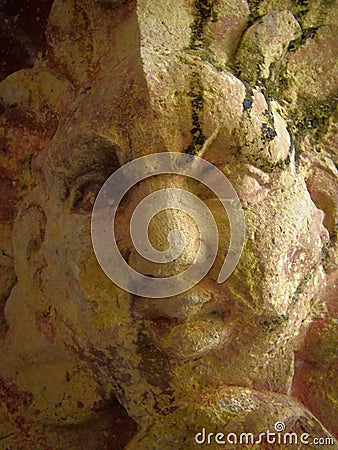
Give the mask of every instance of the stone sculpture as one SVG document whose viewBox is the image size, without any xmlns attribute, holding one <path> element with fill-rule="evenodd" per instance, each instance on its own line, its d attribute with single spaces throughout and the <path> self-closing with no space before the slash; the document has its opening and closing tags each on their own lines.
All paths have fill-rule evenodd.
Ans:
<svg viewBox="0 0 338 450">
<path fill-rule="evenodd" d="M 204 428 L 211 433 L 259 433 L 273 429 L 276 422 L 284 422 L 286 431 L 325 438 L 337 432 L 334 416 L 337 412 L 334 299 L 337 255 L 336 122 L 336 44 L 337 2 L 186 0 L 169 1 L 142 0 L 134 1 L 54 0 L 47 28 L 48 52 L 36 60 L 33 68 L 16 71 L 0 84 L 0 97 L 5 109 L 1 126 L 10 154 L 3 158 L 8 181 L 19 160 L 23 165 L 16 184 L 17 208 L 2 226 L 4 236 L 10 234 L 12 215 L 16 215 L 12 232 L 13 248 L 8 243 L 3 252 L 2 286 L 6 303 L 2 337 L 0 431 L 5 448 L 102 448 L 116 448 L 130 438 L 127 449 L 199 448 L 194 436 Z M 240 197 L 246 220 L 246 241 L 240 261 L 233 275 L 221 286 L 215 282 L 229 242 L 229 226 L 217 202 L 203 186 L 170 175 L 145 181 L 134 187 L 122 204 L 117 223 L 118 245 L 125 259 L 138 271 L 157 277 L 160 272 L 133 251 L 127 225 L 134 207 L 148 194 L 166 186 L 182 187 L 199 195 L 214 214 L 220 229 L 220 248 L 213 269 L 196 287 L 178 297 L 159 299 L 136 298 L 113 285 L 97 263 L 90 240 L 90 217 L 96 194 L 109 175 L 128 161 L 149 154 L 168 151 L 189 153 L 207 159 L 226 174 Z M 192 234 L 191 253 L 199 240 L 185 215 L 172 212 L 159 214 L 149 232 L 155 246 L 161 249 L 173 224 Z M 110 443 L 106 424 L 116 397 L 131 419 L 126 418 L 114 444 Z M 189 257 L 162 269 L 161 276 L 168 276 L 186 267 Z M 313 373 L 313 366 L 302 372 L 307 363 L 305 348 L 324 369 Z M 308 398 L 303 399 L 302 380 L 308 375 Z M 99 432 L 98 422 L 106 426 L 105 435 Z M 272 448 L 266 442 L 250 448 Z M 313 400 L 320 391 L 320 407 Z"/>
</svg>

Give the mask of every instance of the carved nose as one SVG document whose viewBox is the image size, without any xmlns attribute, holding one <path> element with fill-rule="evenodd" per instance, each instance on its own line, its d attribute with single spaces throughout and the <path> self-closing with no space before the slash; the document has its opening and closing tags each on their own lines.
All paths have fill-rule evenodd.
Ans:
<svg viewBox="0 0 338 450">
<path fill-rule="evenodd" d="M 193 264 L 199 249 L 200 241 L 200 236 L 199 231 L 194 221 L 190 215 L 179 209 L 180 199 L 171 198 L 176 195 L 173 191 L 167 192 L 162 189 L 162 209 L 149 220 L 149 211 L 147 208 L 138 215 L 134 234 L 132 236 L 134 244 L 129 259 L 129 263 L 136 271 L 145 275 L 160 278 L 173 276 L 185 270 Z M 173 203 L 177 204 L 178 208 L 167 207 Z"/>
</svg>

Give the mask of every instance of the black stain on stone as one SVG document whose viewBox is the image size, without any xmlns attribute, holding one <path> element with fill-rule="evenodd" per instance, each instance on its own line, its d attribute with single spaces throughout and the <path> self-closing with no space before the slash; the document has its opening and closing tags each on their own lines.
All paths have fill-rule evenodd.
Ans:
<svg viewBox="0 0 338 450">
<path fill-rule="evenodd" d="M 318 118 L 316 117 L 315 117 L 311 119 L 310 120 L 309 122 L 310 128 L 314 129 L 318 127 L 319 126 L 319 122 L 320 122 Z"/>
<path fill-rule="evenodd" d="M 267 118 L 270 124 L 274 124 L 274 120 L 273 113 L 268 109 L 267 109 L 262 113 L 263 115 L 263 116 Z"/>
<path fill-rule="evenodd" d="M 191 84 L 191 89 L 190 93 L 192 110 L 192 123 L 193 127 L 190 131 L 192 138 L 191 142 L 185 150 L 185 153 L 193 155 L 196 155 L 202 147 L 206 139 L 202 129 L 199 114 L 203 109 L 203 91 L 199 75 L 195 73 L 192 79 Z"/>
<path fill-rule="evenodd" d="M 192 155 L 197 155 L 203 146 L 206 140 L 206 138 L 203 132 L 200 117 L 200 115 L 203 111 L 204 102 L 203 101 L 203 84 L 201 80 L 200 71 L 196 70 L 192 73 L 190 85 L 191 83 L 190 93 L 192 113 L 192 128 L 190 131 L 192 138 L 190 143 L 183 152 Z M 194 16 L 194 20 L 191 26 L 190 49 L 198 52 L 207 50 L 207 43 L 205 37 L 204 30 L 206 23 L 210 20 L 214 22 L 217 21 L 217 15 L 213 8 L 213 0 L 196 0 L 194 3 L 195 12 Z"/>
<path fill-rule="evenodd" d="M 277 135 L 276 131 L 265 123 L 263 123 L 261 128 L 262 138 L 263 141 L 268 142 L 272 141 Z"/>
<path fill-rule="evenodd" d="M 190 49 L 201 49 L 205 47 L 206 43 L 204 31 L 204 28 L 207 21 L 210 20 L 214 22 L 217 21 L 217 15 L 213 9 L 213 0 L 195 0 L 194 6 L 195 8 L 195 17 L 191 28 Z"/>
<path fill-rule="evenodd" d="M 259 12 L 259 7 L 262 2 L 262 0 L 248 0 L 248 4 L 250 11 L 250 17 L 249 15 L 248 25 L 250 25 L 252 24 L 261 17 L 261 14 Z"/>
<path fill-rule="evenodd" d="M 319 27 L 311 27 L 306 29 L 305 28 L 302 32 L 301 39 L 301 44 L 303 44 L 306 40 L 314 38 Z"/>
</svg>

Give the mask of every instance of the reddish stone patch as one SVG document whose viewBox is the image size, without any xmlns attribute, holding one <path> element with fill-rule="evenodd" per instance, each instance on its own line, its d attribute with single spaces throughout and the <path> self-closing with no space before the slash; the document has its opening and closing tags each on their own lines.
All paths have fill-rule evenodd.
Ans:
<svg viewBox="0 0 338 450">
<path fill-rule="evenodd" d="M 6 173 L 2 168 L 2 172 L 0 174 L 0 223 L 2 223 L 13 220 L 16 214 L 17 209 L 16 205 L 17 199 L 17 191 L 15 186 L 12 180 Z"/>
<path fill-rule="evenodd" d="M 304 342 L 295 355 L 295 371 L 292 388 L 292 394 L 315 415 L 334 436 L 338 438 L 338 427 L 336 419 L 338 412 L 338 408 L 334 401 L 333 397 L 337 390 L 336 385 L 336 381 L 338 377 L 338 365 L 336 356 L 337 340 L 337 325 L 335 325 L 333 320 L 337 315 L 336 287 L 337 279 L 336 275 L 332 274 L 327 280 L 327 286 L 325 291 L 322 295 L 322 301 L 325 301 L 328 308 L 328 312 L 325 318 L 315 320 L 311 325 L 307 331 Z"/>
<path fill-rule="evenodd" d="M 0 380 L 0 400 L 1 404 L 5 405 L 7 410 L 13 417 L 14 422 L 18 430 L 23 436 L 27 436 L 30 431 L 31 425 L 30 421 L 26 419 L 25 414 L 25 409 L 29 406 L 32 401 L 31 396 L 27 393 L 19 391 L 13 384 L 9 384 L 5 382 L 1 377 Z"/>
<path fill-rule="evenodd" d="M 46 316 L 46 313 L 38 314 L 36 314 L 36 319 L 35 317 L 36 325 L 36 326 L 39 332 L 44 335 L 49 342 L 53 343 L 56 339 L 56 334 L 54 325 L 50 322 L 49 317 L 50 316 Z"/>
<path fill-rule="evenodd" d="M 312 362 L 302 362 L 295 370 L 295 376 L 292 391 L 293 395 L 315 415 L 325 426 L 332 435 L 338 438 L 338 427 L 336 419 L 338 411 L 337 408 L 328 394 L 328 392 L 335 390 L 336 382 L 338 375 L 338 364 L 324 365 Z"/>
</svg>

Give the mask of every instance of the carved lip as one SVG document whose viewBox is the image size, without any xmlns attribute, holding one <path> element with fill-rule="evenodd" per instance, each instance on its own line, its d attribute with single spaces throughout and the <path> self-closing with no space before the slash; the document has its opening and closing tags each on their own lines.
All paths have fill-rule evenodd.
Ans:
<svg viewBox="0 0 338 450">
<path fill-rule="evenodd" d="M 182 319 L 162 318 L 147 321 L 146 326 L 155 345 L 173 359 L 187 360 L 199 358 L 205 354 L 223 347 L 231 334 L 232 324 L 224 322 L 220 317 L 207 317 L 199 316 Z"/>
<path fill-rule="evenodd" d="M 181 360 L 188 360 L 198 358 L 205 354 L 223 347 L 228 339 L 235 323 L 234 316 L 237 310 L 231 297 L 216 289 L 210 284 L 206 284 L 197 286 L 185 294 L 163 299 L 144 298 L 133 296 L 132 303 L 132 311 L 137 318 L 144 321 L 144 326 L 150 334 L 152 340 L 156 346 L 170 357 Z"/>
</svg>

